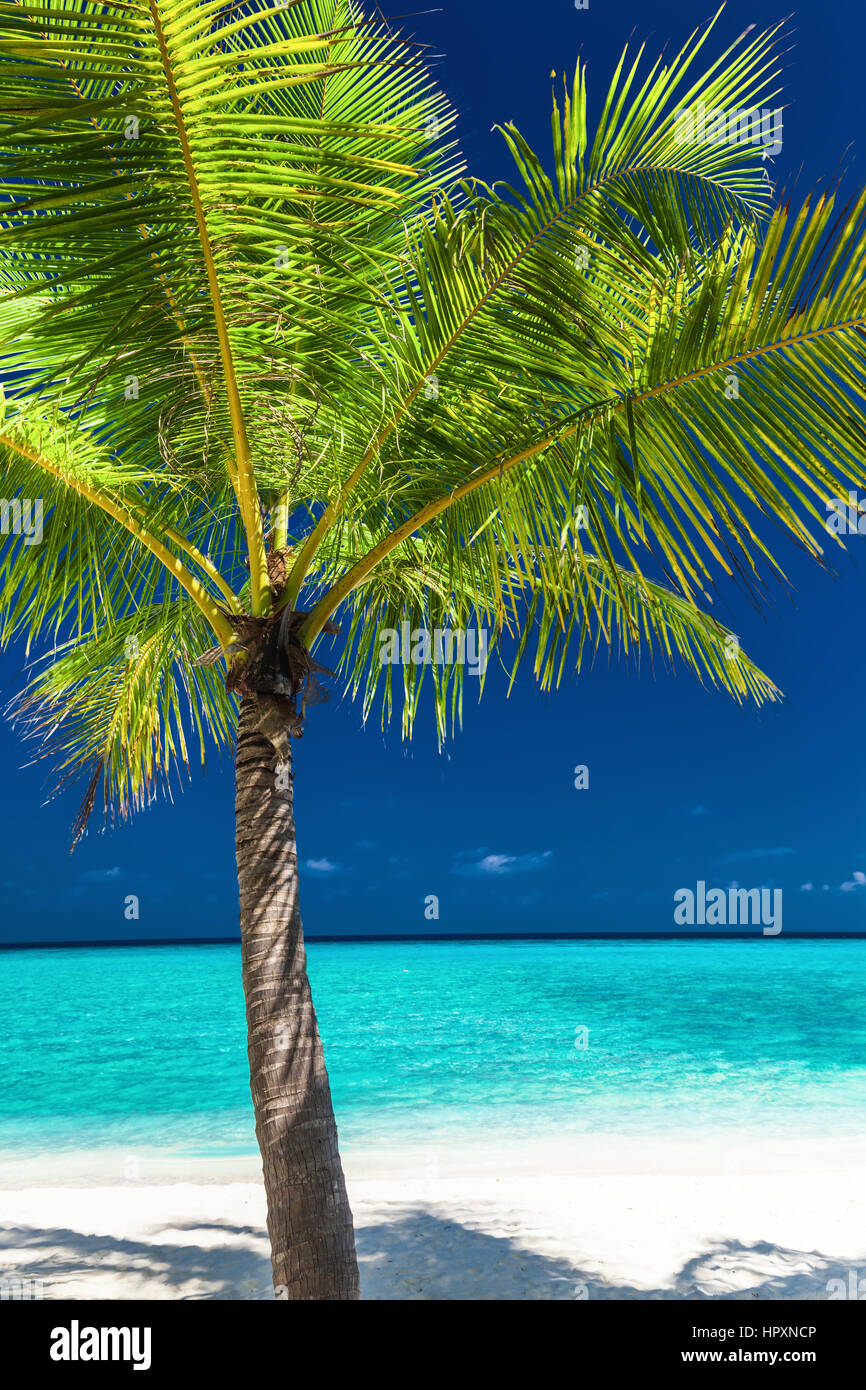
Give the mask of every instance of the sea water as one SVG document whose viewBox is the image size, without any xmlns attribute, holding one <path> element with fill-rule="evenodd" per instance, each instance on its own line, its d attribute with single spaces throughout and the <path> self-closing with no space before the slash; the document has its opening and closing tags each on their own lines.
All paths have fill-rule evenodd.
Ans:
<svg viewBox="0 0 866 1390">
<path fill-rule="evenodd" d="M 308 942 L 309 967 L 343 1145 L 364 1147 L 536 1140 L 539 1136 L 580 1141 L 595 1134 L 689 1138 L 751 1133 L 764 1136 L 866 1136 L 866 941 L 793 940 L 782 937 L 749 941 L 528 941 Z M 0 1155 L 17 1158 L 104 1147 L 160 1149 L 188 1156 L 255 1154 L 255 1139 L 249 1094 L 239 945 L 19 949 L 0 953 Z"/>
</svg>

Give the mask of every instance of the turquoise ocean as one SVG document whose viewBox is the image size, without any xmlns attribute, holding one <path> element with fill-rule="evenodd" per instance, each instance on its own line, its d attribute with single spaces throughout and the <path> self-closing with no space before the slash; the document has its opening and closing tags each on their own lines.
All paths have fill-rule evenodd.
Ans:
<svg viewBox="0 0 866 1390">
<path fill-rule="evenodd" d="M 861 1136 L 866 1134 L 866 940 L 753 940 L 308 942 L 309 968 L 344 1145 L 397 1146 L 482 1140 L 501 1142 L 607 1134 L 629 1136 Z M 148 1148 L 191 1157 L 253 1155 L 255 1146 L 245 1047 L 238 945 L 151 946 L 0 951 L 0 1155 L 16 1159 L 100 1147 Z"/>
</svg>

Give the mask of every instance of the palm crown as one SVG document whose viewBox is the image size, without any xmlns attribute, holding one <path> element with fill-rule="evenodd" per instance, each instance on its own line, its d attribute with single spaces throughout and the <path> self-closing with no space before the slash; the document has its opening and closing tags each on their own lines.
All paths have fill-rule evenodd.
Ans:
<svg viewBox="0 0 866 1390">
<path fill-rule="evenodd" d="M 233 739 L 239 675 L 266 631 L 306 652 L 336 617 L 345 638 L 340 670 L 368 707 L 379 691 L 390 712 L 392 668 L 376 659 L 384 628 L 484 625 L 517 663 L 530 648 L 543 685 L 601 643 L 673 654 L 739 698 L 774 699 L 779 693 L 705 610 L 714 566 L 756 582 L 763 566 L 776 570 L 761 512 L 815 555 L 823 500 L 864 477 L 864 198 L 838 212 L 832 197 L 774 210 L 758 147 L 683 141 L 676 114 L 692 105 L 746 111 L 777 96 L 776 32 L 741 41 L 702 71 L 708 28 L 665 65 L 623 55 L 594 135 L 587 133 L 584 67 L 553 104 L 553 163 L 548 168 L 510 124 L 502 130 L 515 161 L 514 188 L 466 178 L 451 134 L 455 117 L 414 50 L 350 0 L 225 4 L 190 0 L 0 3 L 0 146 L 7 178 L 0 235 L 0 326 L 8 403 L 1 437 L 5 495 L 46 498 L 44 543 L 7 542 L 0 566 L 3 638 L 48 644 L 17 713 L 56 755 L 64 778 L 89 769 L 88 810 L 102 778 L 108 803 L 127 812 L 200 751 Z M 430 666 L 439 733 L 460 709 L 462 666 Z M 404 729 L 411 730 L 427 667 L 402 666 Z M 229 682 L 207 655 L 215 640 L 230 667 Z"/>
</svg>

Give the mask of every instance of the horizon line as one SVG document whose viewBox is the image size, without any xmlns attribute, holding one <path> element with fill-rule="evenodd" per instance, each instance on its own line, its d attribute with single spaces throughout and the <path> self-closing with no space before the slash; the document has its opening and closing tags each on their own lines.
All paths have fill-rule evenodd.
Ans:
<svg viewBox="0 0 866 1390">
<path fill-rule="evenodd" d="M 625 940 L 697 941 L 702 940 L 766 940 L 764 933 L 757 929 L 750 931 L 701 931 L 640 932 L 628 931 L 557 932 L 471 933 L 305 934 L 304 942 L 343 943 L 362 943 L 464 941 Z M 120 938 L 0 942 L 0 950 L 61 949 L 96 947 L 142 947 L 188 945 L 241 945 L 240 933 L 232 936 L 198 937 Z M 776 941 L 787 939 L 814 940 L 837 940 L 866 939 L 866 931 L 792 931 L 769 938 Z"/>
</svg>

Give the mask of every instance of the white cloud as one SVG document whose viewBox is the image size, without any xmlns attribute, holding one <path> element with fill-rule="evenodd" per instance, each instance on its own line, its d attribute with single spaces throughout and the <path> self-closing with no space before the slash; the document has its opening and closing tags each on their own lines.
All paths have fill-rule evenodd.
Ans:
<svg viewBox="0 0 866 1390">
<path fill-rule="evenodd" d="M 503 873 L 511 871 L 512 866 L 516 863 L 516 857 L 503 854 L 489 854 L 477 863 L 476 867 L 483 873 Z"/>
<path fill-rule="evenodd" d="M 107 869 L 97 869 L 85 871 L 81 876 L 82 881 L 89 883 L 104 883 L 113 881 L 121 877 L 121 870 L 119 866 L 115 866 Z"/>
<path fill-rule="evenodd" d="M 553 851 L 531 852 L 520 855 L 501 853 L 491 853 L 480 850 L 469 855 L 465 853 L 459 856 L 452 870 L 455 874 L 476 876 L 503 875 L 530 872 L 544 867 L 553 857 Z"/>
<path fill-rule="evenodd" d="M 325 874 L 331 874 L 339 871 L 338 865 L 323 857 L 320 859 L 309 859 L 304 863 L 304 867 L 312 873 Z"/>
</svg>

